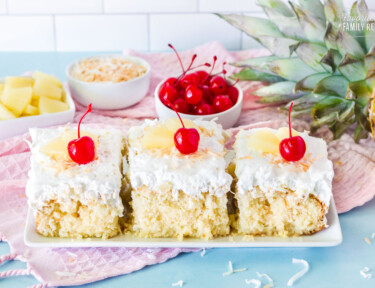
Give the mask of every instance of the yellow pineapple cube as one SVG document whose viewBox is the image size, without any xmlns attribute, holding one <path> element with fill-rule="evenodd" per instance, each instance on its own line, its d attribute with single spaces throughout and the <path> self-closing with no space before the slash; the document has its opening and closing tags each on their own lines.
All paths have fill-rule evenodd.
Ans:
<svg viewBox="0 0 375 288">
<path fill-rule="evenodd" d="M 37 107 L 39 107 L 39 96 L 38 98 L 34 98 L 34 97 L 33 95 L 30 105 Z"/>
<path fill-rule="evenodd" d="M 37 97 L 46 97 L 51 98 L 57 100 L 61 100 L 62 96 L 62 88 L 59 87 L 52 82 L 48 80 L 45 79 L 47 78 L 36 78 L 33 88 L 33 92 L 34 98 Z"/>
<path fill-rule="evenodd" d="M 158 125 L 149 128 L 145 130 L 141 143 L 142 148 L 147 149 L 173 148 L 174 144 L 174 132 L 163 125 Z"/>
<path fill-rule="evenodd" d="M 33 85 L 33 80 L 31 77 L 23 76 L 7 76 L 9 77 L 5 77 L 5 81 L 4 82 L 7 87 L 11 88 L 15 88 L 30 87 Z"/>
<path fill-rule="evenodd" d="M 264 128 L 256 131 L 250 135 L 249 134 L 248 146 L 252 149 L 266 153 L 270 153 L 275 154 L 279 153 L 279 147 L 280 141 L 276 136 L 272 130 L 268 128 Z"/>
<path fill-rule="evenodd" d="M 280 127 L 276 133 L 276 136 L 280 141 L 284 139 L 289 138 L 289 128 L 287 127 Z M 300 135 L 299 134 L 299 132 L 295 130 L 292 127 L 292 137 Z"/>
<path fill-rule="evenodd" d="M 44 73 L 39 71 L 35 71 L 33 74 L 33 78 L 36 80 L 39 79 L 43 79 L 48 82 L 52 83 L 60 88 L 62 88 L 62 82 L 56 77 L 52 75 Z"/>
<path fill-rule="evenodd" d="M 29 104 L 29 106 L 28 104 L 24 112 L 25 115 L 38 115 L 39 111 L 37 107 L 34 106 Z"/>
<path fill-rule="evenodd" d="M 68 104 L 61 101 L 56 100 L 45 97 L 40 97 L 39 102 L 39 108 L 40 114 L 53 113 L 65 111 L 70 109 Z"/>
<path fill-rule="evenodd" d="M 73 140 L 78 138 L 77 130 L 69 130 L 63 132 L 56 138 L 50 141 L 40 148 L 40 152 L 50 157 L 51 157 L 57 161 L 65 160 L 66 161 L 71 159 L 68 152 L 68 143 Z M 95 147 L 98 147 L 98 137 L 95 135 L 86 131 L 82 130 L 81 133 L 81 137 L 88 136 L 93 139 L 94 143 L 95 143 Z"/>
<path fill-rule="evenodd" d="M 183 127 L 179 119 L 180 118 L 169 118 L 169 119 L 165 121 L 164 125 L 170 130 L 174 132 Z M 189 119 L 182 119 L 183 122 L 186 128 L 195 128 L 198 130 L 199 127 L 191 120 Z"/>
<path fill-rule="evenodd" d="M 3 92 L 5 87 L 5 84 L 4 83 L 0 83 L 0 96 Z"/>
<path fill-rule="evenodd" d="M 0 120 L 7 120 L 16 118 L 17 117 L 2 104 L 0 102 Z"/>
<path fill-rule="evenodd" d="M 27 105 L 30 104 L 32 97 L 32 88 L 30 87 L 16 88 L 10 88 L 6 87 L 1 97 L 1 99 L 4 105 L 16 115 L 14 116 L 20 116 L 24 110 L 25 110 Z"/>
</svg>

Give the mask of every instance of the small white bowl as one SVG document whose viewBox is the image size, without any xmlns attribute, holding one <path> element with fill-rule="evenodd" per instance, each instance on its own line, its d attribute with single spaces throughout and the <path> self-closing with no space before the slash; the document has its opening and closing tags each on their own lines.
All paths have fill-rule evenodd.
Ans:
<svg viewBox="0 0 375 288">
<path fill-rule="evenodd" d="M 150 82 L 151 70 L 150 65 L 144 60 L 138 57 L 118 55 L 102 55 L 81 59 L 80 59 L 67 66 L 66 73 L 67 79 L 71 93 L 74 99 L 85 106 L 91 103 L 93 108 L 100 109 L 112 110 L 125 108 L 136 104 L 144 98 L 148 91 Z M 73 76 L 71 72 L 74 66 L 77 63 L 85 59 L 101 57 L 112 57 L 128 59 L 141 65 L 145 66 L 147 70 L 145 74 L 127 81 L 119 82 L 87 82 L 79 80 Z"/>
<path fill-rule="evenodd" d="M 234 87 L 236 87 L 239 93 L 237 102 L 229 109 L 225 111 L 218 113 L 207 115 L 193 115 L 189 114 L 179 113 L 182 118 L 194 120 L 196 119 L 200 119 L 208 121 L 215 119 L 217 119 L 216 122 L 222 125 L 223 128 L 226 129 L 233 127 L 239 119 L 241 113 L 243 101 L 243 92 L 239 85 L 235 83 Z M 166 79 L 165 79 L 161 82 L 160 82 L 156 88 L 154 93 L 156 109 L 158 115 L 160 119 L 165 120 L 163 119 L 173 118 L 177 117 L 177 116 L 173 109 L 171 109 L 162 103 L 159 97 L 159 92 L 162 85 Z M 228 80 L 229 82 L 233 83 L 232 81 Z"/>
<path fill-rule="evenodd" d="M 13 119 L 5 120 L 0 121 L 0 140 L 1 140 L 18 135 L 28 132 L 29 128 L 37 127 L 41 128 L 53 126 L 67 123 L 72 122 L 75 114 L 75 105 L 73 100 L 68 90 L 64 87 L 66 98 L 66 102 L 69 106 L 69 110 L 64 111 L 55 113 L 46 114 L 31 116 L 22 117 Z M 0 83 L 3 83 L 3 79 L 0 79 Z"/>
</svg>

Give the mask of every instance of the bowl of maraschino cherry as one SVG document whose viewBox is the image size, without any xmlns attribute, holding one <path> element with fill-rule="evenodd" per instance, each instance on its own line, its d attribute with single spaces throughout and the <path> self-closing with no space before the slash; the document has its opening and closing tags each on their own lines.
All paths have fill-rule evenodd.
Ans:
<svg viewBox="0 0 375 288">
<path fill-rule="evenodd" d="M 193 55 L 191 62 L 186 70 L 177 51 L 171 44 L 167 45 L 174 51 L 181 66 L 182 72 L 179 76 L 167 78 L 158 84 L 155 90 L 155 101 L 157 113 L 160 119 L 166 119 L 175 117 L 175 113 L 173 108 L 178 111 L 182 118 L 194 120 L 195 119 L 200 119 L 209 121 L 215 119 L 216 122 L 222 125 L 224 129 L 232 127 L 237 121 L 241 113 L 243 98 L 243 92 L 237 83 L 239 81 L 233 81 L 226 78 L 225 61 L 221 73 L 213 74 L 214 68 L 218 58 L 214 55 L 212 64 L 206 63 L 201 65 L 193 66 L 198 55 Z M 208 72 L 201 68 L 208 68 Z"/>
</svg>

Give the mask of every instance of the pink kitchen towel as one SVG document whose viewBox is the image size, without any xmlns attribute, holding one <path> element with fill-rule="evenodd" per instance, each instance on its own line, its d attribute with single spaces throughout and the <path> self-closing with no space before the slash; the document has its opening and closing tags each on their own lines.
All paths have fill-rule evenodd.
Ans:
<svg viewBox="0 0 375 288">
<path fill-rule="evenodd" d="M 72 249 L 28 248 L 23 241 L 24 228 L 27 210 L 27 200 L 25 194 L 25 187 L 29 165 L 30 150 L 24 140 L 30 137 L 26 134 L 5 140 L 0 142 L 0 220 L 0 240 L 8 242 L 11 248 L 11 253 L 0 257 L 0 264 L 5 261 L 15 259 L 27 262 L 27 269 L 5 271 L 0 273 L 0 278 L 13 275 L 34 275 L 41 283 L 39 287 L 83 284 L 122 274 L 126 274 L 141 269 L 147 265 L 161 263 L 183 252 L 195 251 L 198 249 L 182 249 L 178 248 L 164 249 L 130 248 L 76 248 Z M 375 179 L 372 174 L 375 169 L 375 140 L 362 141 L 360 145 L 354 143 L 350 136 L 345 134 L 341 139 L 332 141 L 329 131 L 324 128 L 319 130 L 318 134 L 328 142 L 329 157 L 334 163 L 335 175 L 333 186 L 333 192 L 337 208 L 340 214 L 362 205 L 373 198 L 375 193 Z M 153 70 L 150 91 L 144 100 L 130 108 L 118 111 L 96 111 L 85 118 L 85 123 L 94 127 L 110 127 L 120 129 L 125 133 L 129 127 L 140 124 L 143 118 L 151 118 L 156 117 L 152 93 L 155 85 L 165 77 L 179 73 L 179 66 L 173 54 L 140 54 L 132 51 L 126 53 L 143 57 L 150 62 Z M 245 100 L 242 114 L 235 128 L 230 129 L 233 135 L 229 142 L 229 146 L 233 143 L 235 134 L 241 129 L 249 129 L 255 127 L 278 127 L 287 125 L 287 116 L 275 108 L 257 104 L 256 99 L 251 93 L 263 84 L 258 82 L 241 83 L 245 93 Z M 265 50 L 251 50 L 231 53 L 225 50 L 221 44 L 214 42 L 181 53 L 184 63 L 188 63 L 193 53 L 197 53 L 202 62 L 216 54 L 218 58 L 229 62 L 246 57 L 265 55 Z M 295 118 L 292 125 L 298 130 L 309 130 L 308 122 Z M 85 109 L 81 105 L 77 105 L 78 112 L 75 119 L 79 119 Z"/>
</svg>

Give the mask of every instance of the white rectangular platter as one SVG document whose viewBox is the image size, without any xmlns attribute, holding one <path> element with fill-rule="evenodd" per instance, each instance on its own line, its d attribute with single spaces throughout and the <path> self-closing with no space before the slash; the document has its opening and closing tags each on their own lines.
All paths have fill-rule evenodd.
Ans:
<svg viewBox="0 0 375 288">
<path fill-rule="evenodd" d="M 339 245 L 342 241 L 342 234 L 336 207 L 333 199 L 331 199 L 329 211 L 327 215 L 328 227 L 322 231 L 312 235 L 306 236 L 288 238 L 276 237 L 246 237 L 240 236 L 222 237 L 211 240 L 191 239 L 178 240 L 173 238 L 161 238 L 145 239 L 129 235 L 122 235 L 107 239 L 92 238 L 84 239 L 71 239 L 46 237 L 39 235 L 36 231 L 34 218 L 32 213 L 29 208 L 25 230 L 24 239 L 26 245 L 32 247 L 48 247 L 52 248 L 57 247 L 183 247 L 187 248 L 200 247 L 212 248 L 216 247 L 227 248 L 252 247 L 326 247 Z"/>
</svg>

